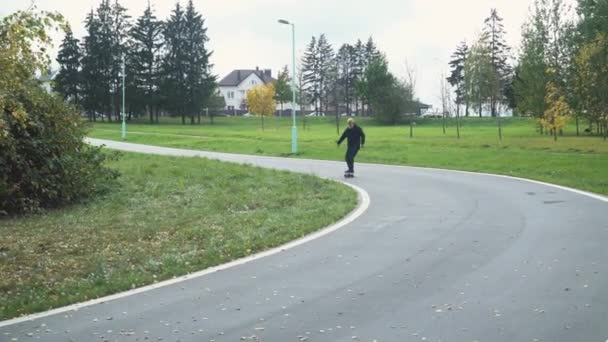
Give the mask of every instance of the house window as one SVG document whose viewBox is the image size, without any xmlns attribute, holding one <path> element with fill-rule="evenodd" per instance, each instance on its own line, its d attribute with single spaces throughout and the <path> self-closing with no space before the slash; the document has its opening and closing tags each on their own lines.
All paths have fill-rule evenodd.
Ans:
<svg viewBox="0 0 608 342">
<path fill-rule="evenodd" d="M 227 108 L 229 111 L 233 111 L 234 110 L 234 106 L 227 106 Z"/>
<path fill-rule="evenodd" d="M 251 80 L 251 85 L 256 85 L 257 84 L 256 80 Z"/>
<path fill-rule="evenodd" d="M 227 98 L 230 99 L 234 99 L 234 91 L 228 91 L 227 94 Z"/>
<path fill-rule="evenodd" d="M 245 90 L 241 90 L 239 91 L 240 93 L 241 98 L 244 98 L 245 96 Z"/>
</svg>

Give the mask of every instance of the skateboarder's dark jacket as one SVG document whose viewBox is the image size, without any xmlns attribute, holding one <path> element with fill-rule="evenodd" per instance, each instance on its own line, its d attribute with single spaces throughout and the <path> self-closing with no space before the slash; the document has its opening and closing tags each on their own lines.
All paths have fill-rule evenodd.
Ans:
<svg viewBox="0 0 608 342">
<path fill-rule="evenodd" d="M 348 147 L 353 147 L 358 149 L 365 144 L 365 135 L 363 131 L 359 126 L 355 124 L 352 128 L 347 128 L 337 142 L 338 144 L 342 143 L 344 139 L 348 139 L 347 140 Z"/>
</svg>

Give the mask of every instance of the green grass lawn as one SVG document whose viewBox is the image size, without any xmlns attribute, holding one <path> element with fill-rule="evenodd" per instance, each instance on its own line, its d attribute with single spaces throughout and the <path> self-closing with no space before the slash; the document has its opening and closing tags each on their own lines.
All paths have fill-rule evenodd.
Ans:
<svg viewBox="0 0 608 342">
<path fill-rule="evenodd" d="M 503 141 L 499 144 L 495 120 L 488 118 L 467 118 L 462 120 L 461 139 L 456 139 L 455 121 L 449 120 L 446 134 L 444 136 L 440 119 L 419 120 L 414 130 L 414 139 L 409 139 L 409 126 L 381 126 L 370 120 L 361 120 L 360 124 L 365 130 L 368 142 L 356 160 L 362 162 L 420 166 L 495 173 L 523 177 L 555 183 L 598 193 L 608 194 L 608 143 L 597 137 L 587 136 L 575 136 L 575 129 L 572 124 L 555 143 L 551 137 L 538 134 L 533 120 L 519 118 L 503 119 Z M 265 131 L 261 130 L 260 118 L 216 118 L 214 124 L 183 126 L 173 119 L 167 119 L 159 125 L 148 125 L 145 120 L 132 122 L 128 126 L 130 142 L 182 148 L 264 155 L 287 156 L 290 149 L 290 118 L 265 119 Z M 336 160 L 343 160 L 344 149 L 336 147 L 335 141 L 337 137 L 335 119 L 329 118 L 307 118 L 307 128 L 303 129 L 302 118 L 298 118 L 300 153 L 295 157 Z M 120 128 L 118 124 L 96 123 L 93 127 L 90 137 L 120 140 Z M 344 128 L 345 120 L 342 119 L 340 130 Z"/>
<path fill-rule="evenodd" d="M 338 220 L 354 208 L 357 200 L 355 191 L 340 184 L 310 176 L 226 163 L 197 158 L 176 158 L 126 153 L 109 165 L 122 173 L 114 191 L 84 203 L 35 215 L 0 219 L 0 320 L 94 298 L 199 270 L 276 246 L 307 234 Z"/>
</svg>

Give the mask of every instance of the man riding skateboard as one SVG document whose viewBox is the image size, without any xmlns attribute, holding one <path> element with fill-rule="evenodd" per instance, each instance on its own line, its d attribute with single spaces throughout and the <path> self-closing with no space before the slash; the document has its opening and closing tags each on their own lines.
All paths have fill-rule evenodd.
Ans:
<svg viewBox="0 0 608 342">
<path fill-rule="evenodd" d="M 363 148 L 365 141 L 365 135 L 363 131 L 355 122 L 354 118 L 349 118 L 347 121 L 348 126 L 340 138 L 337 142 L 337 145 L 340 146 L 344 139 L 347 139 L 347 151 L 345 156 L 345 160 L 347 164 L 348 168 L 345 172 L 345 177 L 349 178 L 354 177 L 354 159 L 358 152 L 360 148 Z"/>
</svg>

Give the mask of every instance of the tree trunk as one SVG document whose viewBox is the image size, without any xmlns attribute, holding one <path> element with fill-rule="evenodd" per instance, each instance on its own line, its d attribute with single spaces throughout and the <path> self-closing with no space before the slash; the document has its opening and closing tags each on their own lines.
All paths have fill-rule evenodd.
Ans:
<svg viewBox="0 0 608 342">
<path fill-rule="evenodd" d="M 200 125 L 201 123 L 201 113 L 200 109 L 197 113 L 197 124 Z"/>
<path fill-rule="evenodd" d="M 457 111 L 456 120 L 457 135 L 457 139 L 460 139 L 460 120 L 459 122 L 460 116 L 458 112 Z"/>
<path fill-rule="evenodd" d="M 150 121 L 150 124 L 153 124 L 154 122 L 153 112 L 150 106 L 151 105 L 146 105 L 146 110 L 148 113 Z"/>
<path fill-rule="evenodd" d="M 413 128 L 414 122 L 412 119 L 410 122 L 410 132 L 409 137 L 412 138 L 413 138 Z"/>
<path fill-rule="evenodd" d="M 481 119 L 482 115 L 482 105 L 480 102 L 479 106 L 479 110 L 478 114 L 479 112 L 479 116 Z"/>
<path fill-rule="evenodd" d="M 498 130 L 498 131 L 499 142 L 502 142 L 502 130 L 500 116 L 498 115 L 496 115 Z"/>
<path fill-rule="evenodd" d="M 469 103 L 467 100 L 465 103 L 465 116 L 468 117 L 469 117 Z"/>
<path fill-rule="evenodd" d="M 339 126 L 339 117 L 336 111 L 336 132 L 338 136 L 340 135 Z"/>
<path fill-rule="evenodd" d="M 181 116 L 182 125 L 185 125 L 185 114 L 182 113 Z"/>
<path fill-rule="evenodd" d="M 577 114 L 575 117 L 576 131 L 576 135 L 578 136 L 580 135 L 579 130 L 579 117 Z"/>
<path fill-rule="evenodd" d="M 445 136 L 446 132 L 446 116 L 445 111 L 442 116 L 442 123 L 443 133 Z"/>
<path fill-rule="evenodd" d="M 557 131 L 555 128 L 552 130 L 553 132 L 554 141 L 557 141 Z"/>
<path fill-rule="evenodd" d="M 159 118 L 160 106 L 156 106 L 155 112 L 155 116 L 156 122 L 154 123 L 159 124 Z"/>
<path fill-rule="evenodd" d="M 261 115 L 261 121 L 262 127 L 262 131 L 264 131 L 264 115 Z"/>
</svg>

